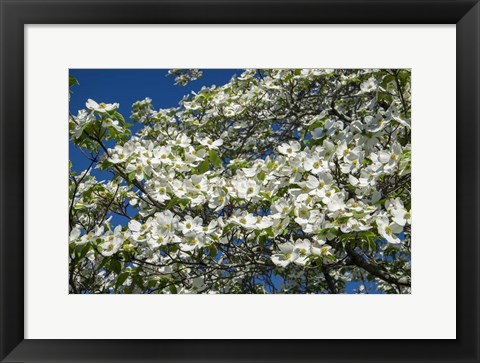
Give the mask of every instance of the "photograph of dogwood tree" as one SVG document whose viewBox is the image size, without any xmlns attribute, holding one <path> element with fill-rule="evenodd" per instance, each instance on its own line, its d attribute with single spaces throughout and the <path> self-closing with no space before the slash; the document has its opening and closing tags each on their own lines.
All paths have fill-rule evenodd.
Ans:
<svg viewBox="0 0 480 363">
<path fill-rule="evenodd" d="M 154 107 L 162 101 L 147 97 L 134 102 L 128 114 L 122 114 L 115 100 L 85 98 L 80 109 L 70 110 L 69 123 L 70 148 L 83 156 L 85 167 L 79 167 L 71 156 L 69 178 L 69 292 L 75 294 L 346 294 L 350 293 L 405 294 L 411 291 L 411 73 L 408 69 L 246 69 L 231 75 L 226 83 L 191 88 L 208 70 L 174 69 L 165 72 L 164 78 L 183 93 L 174 107 Z M 82 79 L 69 74 L 70 96 L 82 87 Z"/>
</svg>

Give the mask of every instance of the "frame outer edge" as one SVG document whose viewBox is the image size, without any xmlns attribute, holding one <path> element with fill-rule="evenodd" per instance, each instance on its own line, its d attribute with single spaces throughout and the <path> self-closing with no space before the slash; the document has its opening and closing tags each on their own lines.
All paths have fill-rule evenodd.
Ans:
<svg viewBox="0 0 480 363">
<path fill-rule="evenodd" d="M 465 361 L 480 362 L 480 339 L 479 335 L 480 323 L 479 305 L 480 299 L 480 237 L 480 66 L 480 2 L 475 5 L 457 24 L 457 121 L 457 133 L 456 137 L 457 157 L 457 183 L 456 187 L 457 201 L 457 338 L 462 340 L 463 353 L 470 356 Z M 471 275 L 469 282 L 458 277 L 460 269 L 463 277 Z M 460 323 L 464 329 L 459 329 Z"/>
<path fill-rule="evenodd" d="M 24 137 L 23 109 L 24 89 L 24 42 L 22 13 L 15 10 L 15 4 L 0 0 L 1 26 L 1 46 L 0 130 L 1 150 L 0 155 L 0 271 L 1 277 L 0 310 L 0 361 L 24 340 L 24 143 L 19 139 Z"/>
<path fill-rule="evenodd" d="M 23 114 L 23 69 L 13 64 L 23 57 L 23 16 L 18 12 L 19 6 L 14 10 L 13 2 L 0 0 L 1 43 L 0 48 L 1 71 L 0 76 L 0 140 L 1 144 L 0 169 L 0 220 L 3 225 L 0 231 L 0 284 L 0 361 L 47 361 L 53 357 L 40 356 L 43 349 L 25 352 L 27 340 L 22 342 L 24 334 L 23 297 L 23 245 L 7 244 L 9 240 L 13 243 L 23 237 L 23 183 L 17 183 L 24 178 L 23 165 L 23 145 L 15 145 L 15 139 L 9 140 L 6 135 L 10 133 L 23 135 L 23 124 L 15 124 L 13 120 L 19 120 L 18 114 Z M 479 320 L 478 305 L 480 293 L 479 288 L 479 239 L 480 171 L 479 167 L 480 155 L 479 99 L 480 77 L 480 6 L 478 2 L 457 25 L 457 49 L 462 49 L 462 59 L 457 50 L 457 85 L 461 75 L 458 71 L 460 64 L 473 72 L 461 82 L 465 85 L 473 80 L 471 87 L 464 87 L 464 94 L 457 88 L 457 108 L 462 105 L 467 112 L 457 112 L 457 122 L 462 119 L 475 119 L 465 126 L 472 126 L 474 130 L 464 128 L 457 133 L 458 161 L 460 156 L 464 157 L 461 167 L 457 162 L 457 205 L 464 207 L 464 212 L 457 215 L 457 232 L 461 227 L 475 234 L 465 236 L 475 238 L 472 244 L 474 251 L 462 247 L 457 255 L 457 262 L 467 261 L 466 267 L 461 267 L 464 274 L 473 274 L 473 278 L 468 284 L 457 279 L 457 286 L 463 287 L 457 308 L 466 308 L 469 312 L 473 310 L 474 316 L 463 316 L 472 333 L 472 337 L 465 337 L 471 345 L 464 346 L 464 355 L 456 362 L 479 362 Z M 458 189 L 471 190 L 473 195 L 463 197 L 458 193 Z M 15 97 L 6 96 L 7 85 L 12 87 Z M 464 31 L 465 44 L 459 48 L 458 40 Z M 39 3 L 19 1 L 17 4 Z M 7 153 L 16 155 L 7 160 Z M 66 361 L 72 361 L 75 357 L 69 356 Z M 472 156 L 464 153 L 469 151 L 474 151 Z M 67 2 L 58 0 L 59 5 Z M 7 125 L 7 118 L 13 122 Z M 11 69 L 19 72 L 6 72 Z M 40 354 L 34 358 L 31 354 Z M 15 102 L 7 104 L 15 98 Z M 471 171 L 472 163 L 475 170 Z M 21 87 L 15 84 L 21 82 Z"/>
</svg>

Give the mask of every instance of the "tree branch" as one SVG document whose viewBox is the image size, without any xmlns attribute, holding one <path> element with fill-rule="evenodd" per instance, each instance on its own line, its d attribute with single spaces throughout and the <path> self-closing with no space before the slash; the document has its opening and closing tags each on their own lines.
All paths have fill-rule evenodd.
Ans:
<svg viewBox="0 0 480 363">
<path fill-rule="evenodd" d="M 344 246 L 347 253 L 351 258 L 353 263 L 359 267 L 363 268 L 364 270 L 386 282 L 398 285 L 411 287 L 410 277 L 403 277 L 397 278 L 392 276 L 378 267 L 368 262 L 359 254 L 353 250 L 351 245 L 352 244 L 348 243 Z"/>
</svg>

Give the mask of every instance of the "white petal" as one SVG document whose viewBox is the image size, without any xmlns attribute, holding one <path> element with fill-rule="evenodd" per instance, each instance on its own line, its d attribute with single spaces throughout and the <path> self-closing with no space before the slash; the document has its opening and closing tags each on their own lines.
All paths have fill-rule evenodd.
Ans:
<svg viewBox="0 0 480 363">
<path fill-rule="evenodd" d="M 275 254 L 271 256 L 271 259 L 274 264 L 278 266 L 285 267 L 289 265 L 290 263 L 290 261 L 286 259 L 284 255 L 282 254 Z"/>
<path fill-rule="evenodd" d="M 294 245 L 292 243 L 288 242 L 287 243 L 281 244 L 278 245 L 279 249 L 286 254 L 288 253 L 292 253 L 294 249 Z"/>
<path fill-rule="evenodd" d="M 138 221 L 134 220 L 131 220 L 128 225 L 130 230 L 136 232 L 140 231 L 141 227 L 141 225 Z"/>
<path fill-rule="evenodd" d="M 99 107 L 98 103 L 91 99 L 88 99 L 86 103 L 86 106 L 88 109 L 95 110 Z"/>
</svg>

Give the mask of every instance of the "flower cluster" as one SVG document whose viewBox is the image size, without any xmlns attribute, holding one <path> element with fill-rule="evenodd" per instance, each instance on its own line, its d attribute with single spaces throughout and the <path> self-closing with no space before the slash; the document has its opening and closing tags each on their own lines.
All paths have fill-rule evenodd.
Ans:
<svg viewBox="0 0 480 363">
<path fill-rule="evenodd" d="M 379 292 L 396 293 L 409 292 L 410 260 L 410 168 L 411 162 L 410 125 L 410 72 L 406 70 L 350 70 L 296 69 L 252 70 L 232 78 L 230 82 L 220 87 L 206 87 L 182 100 L 179 108 L 156 110 L 149 98 L 134 104 L 131 120 L 141 126 L 133 136 L 117 105 L 88 101 L 85 109 L 70 117 L 70 133 L 72 142 L 96 156 L 91 158 L 98 169 L 112 171 L 112 181 L 99 182 L 87 172 L 71 176 L 70 249 L 70 287 L 73 292 L 179 293 L 336 293 L 344 291 L 347 281 L 371 281 Z M 172 71 L 180 85 L 197 78 L 202 74 L 197 70 Z M 111 213 L 127 218 L 125 225 L 111 225 Z M 104 140 L 115 140 L 115 145 L 108 147 Z"/>
<path fill-rule="evenodd" d="M 175 78 L 175 84 L 179 85 L 184 86 L 191 82 L 203 77 L 203 72 L 198 69 L 173 69 L 169 71 L 167 75 Z"/>
</svg>

